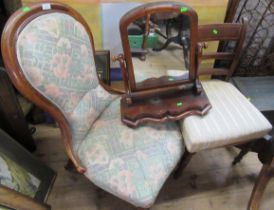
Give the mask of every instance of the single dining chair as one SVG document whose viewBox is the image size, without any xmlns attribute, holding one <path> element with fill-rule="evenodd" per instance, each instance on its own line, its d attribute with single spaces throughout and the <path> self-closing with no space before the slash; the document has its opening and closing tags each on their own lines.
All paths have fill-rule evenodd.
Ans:
<svg viewBox="0 0 274 210">
<path fill-rule="evenodd" d="M 25 97 L 51 114 L 59 125 L 68 157 L 75 166 L 78 172 L 82 173 L 93 183 L 104 190 L 124 200 L 141 209 L 148 209 L 155 201 L 160 190 L 168 177 L 175 168 L 184 152 L 184 147 L 179 127 L 176 123 L 172 122 L 160 124 L 147 124 L 136 129 L 132 129 L 122 124 L 120 117 L 120 92 L 105 85 L 98 80 L 94 59 L 94 44 L 92 34 L 86 22 L 75 10 L 65 5 L 57 3 L 44 3 L 22 8 L 11 16 L 5 27 L 2 38 L 2 52 L 5 65 L 10 78 L 15 86 Z"/>
<path fill-rule="evenodd" d="M 266 135 L 271 131 L 272 127 L 270 123 L 263 115 L 237 88 L 228 82 L 238 64 L 246 30 L 246 24 L 227 23 L 225 24 L 219 24 L 201 25 L 198 29 L 198 42 L 197 50 L 199 55 L 198 60 L 199 65 L 204 60 L 209 59 L 229 61 L 230 65 L 222 68 L 206 68 L 198 67 L 198 75 L 209 75 L 214 79 L 202 81 L 202 85 L 210 101 L 212 108 L 205 117 L 194 116 L 190 116 L 179 122 L 186 147 L 186 151 L 180 163 L 181 170 L 187 165 L 193 155 L 199 151 L 234 145 L 236 146 L 249 143 L 251 141 L 260 139 Z M 234 47 L 228 52 L 206 53 L 202 49 L 207 47 L 206 43 L 212 41 L 233 41 Z M 179 176 L 182 171 L 178 170 L 175 176 Z M 216 78 L 224 78 L 224 81 Z"/>
</svg>

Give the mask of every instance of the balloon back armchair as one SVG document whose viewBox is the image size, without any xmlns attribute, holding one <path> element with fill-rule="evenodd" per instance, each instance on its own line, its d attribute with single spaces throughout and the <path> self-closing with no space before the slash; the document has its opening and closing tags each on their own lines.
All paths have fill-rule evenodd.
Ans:
<svg viewBox="0 0 274 210">
<path fill-rule="evenodd" d="M 2 38 L 2 53 L 7 71 L 14 85 L 24 96 L 51 114 L 59 125 L 67 154 L 79 172 L 83 174 L 97 186 L 134 205 L 141 208 L 149 208 L 154 202 L 162 186 L 179 161 L 184 151 L 184 147 L 179 127 L 176 123 L 172 122 L 159 124 L 147 124 L 136 129 L 131 129 L 121 123 L 120 116 L 120 98 L 117 91 L 100 83 L 97 76 L 94 61 L 94 47 L 93 38 L 86 22 L 76 11 L 69 7 L 58 3 L 46 3 L 23 8 L 19 10 L 9 19 L 4 30 Z"/>
</svg>

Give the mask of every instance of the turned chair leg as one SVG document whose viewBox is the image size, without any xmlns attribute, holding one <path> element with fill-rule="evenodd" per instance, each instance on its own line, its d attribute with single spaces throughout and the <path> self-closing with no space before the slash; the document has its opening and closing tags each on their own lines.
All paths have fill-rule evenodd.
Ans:
<svg viewBox="0 0 274 210">
<path fill-rule="evenodd" d="M 190 161 L 192 157 L 195 153 L 190 153 L 186 150 L 179 163 L 175 171 L 174 172 L 173 177 L 174 179 L 178 179 L 182 174 L 183 171 Z"/>
<path fill-rule="evenodd" d="M 270 179 L 274 174 L 274 159 L 273 157 L 272 163 L 264 164 L 261 170 L 254 187 L 249 201 L 247 210 L 259 210 L 260 203 L 264 193 L 266 187 Z"/>
</svg>

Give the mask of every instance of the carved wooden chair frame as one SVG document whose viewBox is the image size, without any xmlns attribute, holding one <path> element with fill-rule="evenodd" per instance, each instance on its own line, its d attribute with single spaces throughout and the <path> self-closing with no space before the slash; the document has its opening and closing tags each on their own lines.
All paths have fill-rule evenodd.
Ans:
<svg viewBox="0 0 274 210">
<path fill-rule="evenodd" d="M 51 102 L 32 87 L 23 74 L 17 58 L 16 51 L 16 42 L 19 34 L 27 24 L 35 18 L 40 15 L 57 12 L 64 13 L 69 15 L 73 17 L 83 25 L 87 32 L 89 36 L 92 46 L 93 54 L 95 54 L 94 43 L 93 37 L 89 27 L 85 21 L 79 13 L 75 10 L 63 4 L 55 3 L 50 3 L 51 9 L 47 10 L 42 9 L 41 4 L 31 6 L 29 11 L 24 11 L 24 8 L 14 13 L 7 23 L 4 29 L 1 42 L 1 48 L 2 48 L 4 64 L 8 71 L 7 72 L 10 78 L 18 91 L 28 99 L 32 101 L 38 106 L 52 115 L 52 116 L 57 122 L 60 128 L 66 152 L 69 158 L 72 162 L 76 168 L 79 173 L 83 173 L 86 171 L 84 167 L 82 167 L 80 162 L 74 154 L 72 147 L 72 136 L 70 128 L 68 123 L 65 117 L 61 111 Z M 110 92 L 116 94 L 121 94 L 125 92 L 118 90 L 106 85 L 100 81 L 100 85 Z"/>
</svg>

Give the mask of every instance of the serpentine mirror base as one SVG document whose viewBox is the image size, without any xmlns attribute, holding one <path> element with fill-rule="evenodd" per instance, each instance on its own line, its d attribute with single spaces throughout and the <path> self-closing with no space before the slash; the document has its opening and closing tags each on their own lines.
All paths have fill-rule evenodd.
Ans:
<svg viewBox="0 0 274 210">
<path fill-rule="evenodd" d="M 202 87 L 201 89 L 201 93 L 197 95 L 196 90 L 192 89 L 181 91 L 176 93 L 172 93 L 168 95 L 157 96 L 146 99 L 142 99 L 134 101 L 134 103 L 128 104 L 126 94 L 121 99 L 121 118 L 122 122 L 130 127 L 136 127 L 142 124 L 149 122 L 154 122 L 159 123 L 167 121 L 174 121 L 182 119 L 187 116 L 193 114 L 204 115 L 210 110 L 211 106 L 209 101 Z"/>
</svg>

